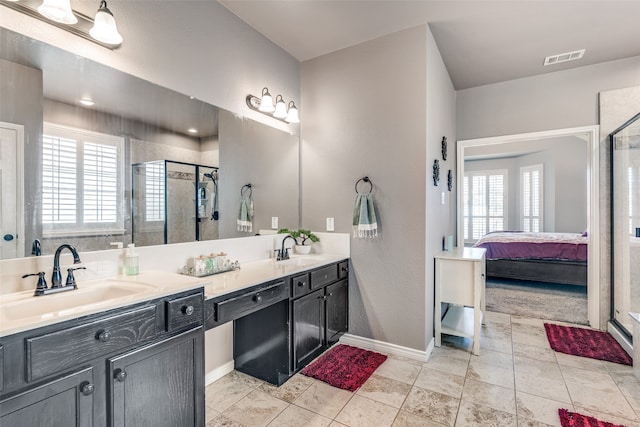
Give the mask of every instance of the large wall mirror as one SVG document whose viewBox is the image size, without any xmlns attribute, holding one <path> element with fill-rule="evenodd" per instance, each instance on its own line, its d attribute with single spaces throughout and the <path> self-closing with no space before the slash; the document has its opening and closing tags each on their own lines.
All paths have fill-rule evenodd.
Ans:
<svg viewBox="0 0 640 427">
<path fill-rule="evenodd" d="M 278 217 L 279 227 L 298 227 L 299 145 L 298 137 L 207 104 L 193 97 L 175 92 L 8 30 L 0 28 L 0 127 L 2 142 L 0 162 L 2 201 L 0 223 L 1 259 L 29 256 L 33 253 L 51 254 L 60 243 L 69 242 L 82 251 L 111 249 L 120 244 L 150 245 L 249 236 L 271 227 L 273 217 Z M 242 196 L 250 196 L 253 203 L 252 227 L 238 230 L 237 224 Z M 89 100 L 95 103 L 87 107 L 80 102 Z"/>
</svg>

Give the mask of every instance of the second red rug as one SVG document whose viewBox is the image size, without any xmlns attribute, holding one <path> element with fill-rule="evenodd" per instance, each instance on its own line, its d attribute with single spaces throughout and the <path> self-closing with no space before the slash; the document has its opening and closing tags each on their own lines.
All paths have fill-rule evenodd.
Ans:
<svg viewBox="0 0 640 427">
<path fill-rule="evenodd" d="M 333 386 L 350 391 L 354 391 L 358 389 L 387 358 L 387 356 L 382 354 L 346 345 L 341 344 L 331 349 L 315 361 L 306 367 L 301 372 L 303 375 L 315 378 L 327 383 Z"/>
<path fill-rule="evenodd" d="M 566 409 L 560 409 L 558 410 L 562 427 L 625 427 L 624 425 L 620 425 L 598 420 L 596 418 L 569 411 Z"/>
<path fill-rule="evenodd" d="M 568 354 L 612 362 L 627 365 L 632 365 L 632 359 L 611 335 L 606 332 L 584 328 L 563 326 L 555 324 L 544 323 L 545 328 L 548 340 L 552 349 L 556 351 Z"/>
</svg>

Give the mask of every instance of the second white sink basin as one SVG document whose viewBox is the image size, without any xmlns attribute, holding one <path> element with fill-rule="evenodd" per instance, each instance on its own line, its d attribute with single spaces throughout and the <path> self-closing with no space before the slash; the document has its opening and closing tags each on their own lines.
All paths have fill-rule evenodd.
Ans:
<svg viewBox="0 0 640 427">
<path fill-rule="evenodd" d="M 289 267 L 304 267 L 316 264 L 323 259 L 319 257 L 307 256 L 299 256 L 297 257 L 293 257 L 289 259 L 281 261 L 276 261 L 276 266 Z"/>
<path fill-rule="evenodd" d="M 93 307 L 110 304 L 117 300 L 125 299 L 154 289 L 154 287 L 146 284 L 109 280 L 83 287 L 82 285 L 76 290 L 35 297 L 32 291 L 19 292 L 0 296 L 0 321 L 5 322 L 16 321 L 27 318 L 51 318 L 77 311 L 81 311 Z"/>
</svg>

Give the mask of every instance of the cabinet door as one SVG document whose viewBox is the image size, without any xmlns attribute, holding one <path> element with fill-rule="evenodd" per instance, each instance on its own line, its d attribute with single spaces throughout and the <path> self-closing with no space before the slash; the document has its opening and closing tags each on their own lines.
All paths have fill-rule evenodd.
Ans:
<svg viewBox="0 0 640 427">
<path fill-rule="evenodd" d="M 348 280 L 342 280 L 326 288 L 326 335 L 327 345 L 331 345 L 338 341 L 339 337 L 348 330 Z"/>
<path fill-rule="evenodd" d="M 108 360 L 108 372 L 111 397 L 110 402 L 110 416 L 109 425 L 114 427 L 135 426 L 174 427 L 204 426 L 204 400 L 203 329 L 199 328 L 116 357 Z"/>
<path fill-rule="evenodd" d="M 324 289 L 321 289 L 293 301 L 292 306 L 293 330 L 293 352 L 294 370 L 298 370 L 307 362 L 321 352 L 323 348 L 324 338 Z"/>
<path fill-rule="evenodd" d="M 93 426 L 93 395 L 94 389 L 92 368 L 88 368 L 78 372 L 52 381 L 0 402 L 0 426 L 5 427 L 24 427 L 29 426 L 48 427 L 71 426 L 84 427 Z"/>
</svg>

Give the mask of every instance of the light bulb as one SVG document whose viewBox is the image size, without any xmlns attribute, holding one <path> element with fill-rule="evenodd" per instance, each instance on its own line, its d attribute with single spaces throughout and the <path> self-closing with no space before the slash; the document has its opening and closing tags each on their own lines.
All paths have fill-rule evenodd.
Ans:
<svg viewBox="0 0 640 427">
<path fill-rule="evenodd" d="M 262 92 L 262 96 L 260 104 L 259 111 L 263 112 L 267 112 L 270 113 L 275 111 L 275 108 L 273 104 L 273 100 L 267 88 L 265 87 Z"/>
<path fill-rule="evenodd" d="M 65 24 L 76 24 L 78 21 L 71 8 L 70 0 L 44 0 L 40 6 L 37 9 L 40 14 L 48 19 Z"/>
<path fill-rule="evenodd" d="M 120 45 L 123 41 L 123 37 L 119 34 L 115 20 L 112 13 L 108 8 L 105 0 L 102 0 L 99 8 L 95 16 L 94 25 L 89 32 L 92 37 L 97 40 L 106 44 L 115 45 Z"/>
</svg>

